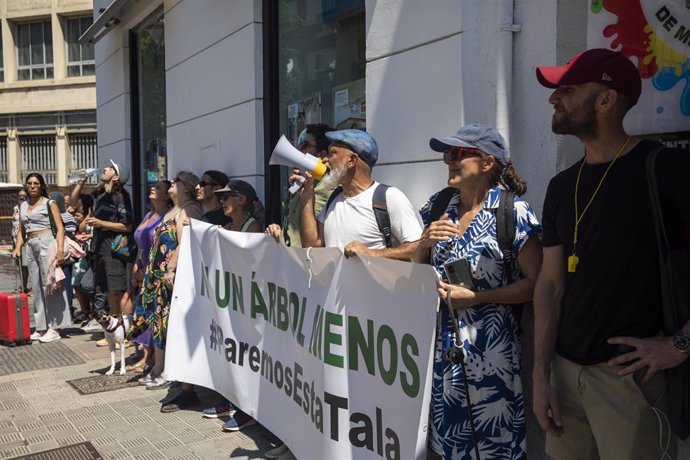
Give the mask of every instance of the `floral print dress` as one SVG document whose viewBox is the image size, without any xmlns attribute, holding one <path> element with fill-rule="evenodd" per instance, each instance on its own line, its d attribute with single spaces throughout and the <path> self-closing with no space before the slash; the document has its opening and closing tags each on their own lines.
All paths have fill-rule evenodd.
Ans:
<svg viewBox="0 0 690 460">
<path fill-rule="evenodd" d="M 149 255 L 149 262 L 146 269 L 141 299 L 143 308 L 146 314 L 150 314 L 149 321 L 149 327 L 152 331 L 154 344 L 161 349 L 165 349 L 169 313 L 172 294 L 172 289 L 168 289 L 164 283 L 170 258 L 173 253 L 178 247 L 177 220 L 179 212 L 169 219 L 161 222 L 156 228 L 153 235 L 153 240 Z"/>
<path fill-rule="evenodd" d="M 464 310 L 456 310 L 460 329 L 474 422 L 481 457 L 488 459 L 526 459 L 524 398 L 520 373 L 520 350 L 517 323 L 511 307 L 497 304 L 479 304 Z M 474 449 L 461 366 L 444 359 L 444 352 L 455 344 L 455 336 L 451 318 L 446 307 L 441 304 L 436 333 L 430 417 L 429 447 L 445 459 L 474 459 Z M 499 205 L 500 189 L 497 185 L 489 190 L 482 209 L 477 214 L 463 235 L 436 244 L 431 251 L 431 263 L 441 277 L 446 278 L 443 266 L 446 262 L 465 257 L 469 262 L 477 290 L 487 290 L 507 285 L 507 279 L 496 233 L 496 211 Z M 517 255 L 532 234 L 541 234 L 541 227 L 528 203 L 516 196 L 514 208 L 516 232 L 512 248 Z M 458 222 L 459 193 L 455 193 L 445 212 L 454 223 Z M 420 210 L 423 222 L 427 227 L 433 201 L 437 194 L 430 197 Z M 517 280 L 522 277 L 516 266 L 512 279 Z"/>
</svg>

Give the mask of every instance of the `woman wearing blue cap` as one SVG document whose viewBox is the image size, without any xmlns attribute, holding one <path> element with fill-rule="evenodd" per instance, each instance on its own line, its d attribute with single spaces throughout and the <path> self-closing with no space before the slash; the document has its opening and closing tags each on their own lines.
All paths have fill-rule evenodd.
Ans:
<svg viewBox="0 0 690 460">
<path fill-rule="evenodd" d="M 516 197 L 512 206 L 500 206 L 511 201 L 507 191 L 519 196 L 526 191 L 526 184 L 515 172 L 502 136 L 492 127 L 485 125 L 462 126 L 454 136 L 429 140 L 431 149 L 442 153 L 449 172 L 447 189 L 433 195 L 420 210 L 425 228 L 415 256 L 415 261 L 431 263 L 444 281 L 439 281 L 438 293 L 442 300 L 437 329 L 431 402 L 429 443 L 430 457 L 449 459 L 481 458 L 486 459 L 524 459 L 526 455 L 525 432 L 525 407 L 520 374 L 519 320 L 511 305 L 530 301 L 541 262 L 541 249 L 538 238 L 542 228 L 528 203 Z M 514 227 L 514 238 L 508 238 L 507 248 L 504 252 L 498 240 L 509 231 L 497 231 L 497 216 L 503 228 Z M 451 269 L 457 271 L 465 287 L 446 281 L 454 278 Z M 501 220 L 500 213 L 504 210 L 512 215 L 512 219 Z"/>
</svg>

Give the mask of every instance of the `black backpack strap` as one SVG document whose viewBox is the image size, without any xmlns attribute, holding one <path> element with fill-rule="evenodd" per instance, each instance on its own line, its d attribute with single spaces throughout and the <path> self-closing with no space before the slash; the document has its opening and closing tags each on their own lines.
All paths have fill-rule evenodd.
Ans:
<svg viewBox="0 0 690 460">
<path fill-rule="evenodd" d="M 337 186 L 333 191 L 329 197 L 324 207 L 327 213 L 327 211 L 332 203 L 335 199 L 343 190 L 341 186 Z"/>
<path fill-rule="evenodd" d="M 513 242 L 515 238 L 514 205 L 514 193 L 501 188 L 500 193 L 499 206 L 496 213 L 497 240 L 504 260 L 504 267 L 507 277 L 508 283 L 512 282 L 512 274 L 516 262 L 516 258 L 513 249 Z"/>
<path fill-rule="evenodd" d="M 452 198 L 457 191 L 457 189 L 451 187 L 447 187 L 440 191 L 432 203 L 428 222 L 427 226 L 432 222 L 436 221 L 444 214 L 449 203 Z"/>
<path fill-rule="evenodd" d="M 386 193 L 389 187 L 388 185 L 382 184 L 378 184 L 373 194 L 372 202 L 372 206 L 379 230 L 384 237 L 386 247 L 388 248 L 392 247 L 392 234 L 390 222 L 390 217 L 387 206 Z"/>
</svg>

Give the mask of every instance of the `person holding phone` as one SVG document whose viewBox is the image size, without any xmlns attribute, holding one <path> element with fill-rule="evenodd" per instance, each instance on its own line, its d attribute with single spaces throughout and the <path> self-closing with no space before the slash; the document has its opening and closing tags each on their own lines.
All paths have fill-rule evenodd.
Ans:
<svg viewBox="0 0 690 460">
<path fill-rule="evenodd" d="M 435 351 L 430 417 L 429 458 L 459 459 L 471 457 L 476 447 L 483 459 L 525 459 L 526 455 L 524 398 L 520 373 L 520 352 L 517 320 L 510 305 L 530 301 L 541 262 L 540 225 L 530 205 L 519 197 L 514 200 L 515 236 L 512 247 L 518 262 L 511 265 L 505 261 L 497 240 L 496 216 L 502 188 L 520 197 L 526 190 L 526 184 L 516 173 L 503 137 L 491 126 L 474 124 L 461 127 L 454 136 L 430 139 L 430 149 L 443 153 L 443 161 L 448 167 L 448 186 L 455 189 L 440 219 L 430 222 L 432 206 L 442 192 L 432 195 L 419 211 L 425 227 L 413 261 L 432 264 L 439 274 L 438 294 L 444 302 L 450 297 L 451 309 L 443 304 L 439 311 Z M 455 276 L 463 276 L 465 287 L 450 284 L 444 267 L 448 262 Z M 450 361 L 448 349 L 461 349 L 462 363 Z M 460 338 L 456 336 L 451 310 L 456 316 Z"/>
</svg>

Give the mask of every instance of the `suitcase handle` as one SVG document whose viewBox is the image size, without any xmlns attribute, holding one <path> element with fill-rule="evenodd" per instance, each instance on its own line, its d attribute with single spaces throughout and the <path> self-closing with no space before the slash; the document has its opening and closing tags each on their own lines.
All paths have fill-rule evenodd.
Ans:
<svg viewBox="0 0 690 460">
<path fill-rule="evenodd" d="M 15 272 L 15 283 L 17 286 L 17 292 L 19 293 L 23 293 L 23 287 L 24 283 L 23 279 L 23 275 L 21 267 L 21 257 L 14 260 L 16 264 L 17 269 Z"/>
</svg>

